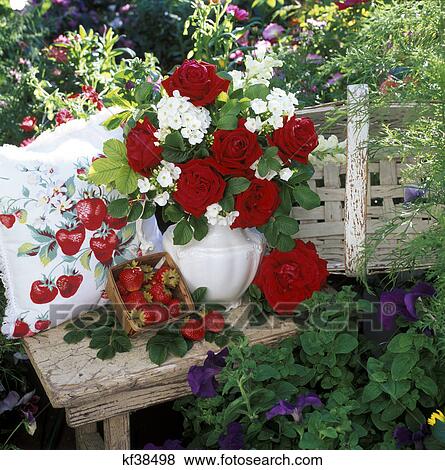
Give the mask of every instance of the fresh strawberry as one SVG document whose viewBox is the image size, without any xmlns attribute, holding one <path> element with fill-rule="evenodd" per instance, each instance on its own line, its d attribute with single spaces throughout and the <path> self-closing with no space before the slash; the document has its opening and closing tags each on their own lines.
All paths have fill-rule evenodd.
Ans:
<svg viewBox="0 0 445 470">
<path fill-rule="evenodd" d="M 67 298 L 71 297 L 76 294 L 83 280 L 83 274 L 73 274 L 71 275 L 63 275 L 58 278 L 56 282 L 56 285 L 62 297 Z"/>
<path fill-rule="evenodd" d="M 43 280 L 37 280 L 32 283 L 30 293 L 30 297 L 33 303 L 38 304 L 43 304 L 48 303 L 54 300 L 58 293 L 58 289 L 50 282 L 46 280 L 42 281 Z"/>
<path fill-rule="evenodd" d="M 172 299 L 172 295 L 170 291 L 163 286 L 165 285 L 158 283 L 153 283 L 149 288 L 149 292 L 154 302 L 160 303 L 165 305 L 169 305 Z"/>
<path fill-rule="evenodd" d="M 119 279 L 124 287 L 129 292 L 134 292 L 140 290 L 144 281 L 144 273 L 140 267 L 130 267 L 128 268 L 124 268 L 119 274 Z"/>
<path fill-rule="evenodd" d="M 111 259 L 114 251 L 119 244 L 119 240 L 115 232 L 111 230 L 107 235 L 95 237 L 91 238 L 90 243 L 90 247 L 94 254 L 97 260 L 102 263 L 105 263 Z"/>
<path fill-rule="evenodd" d="M 205 329 L 209 331 L 214 333 L 218 333 L 222 331 L 223 330 L 225 325 L 225 321 L 224 317 L 220 312 L 216 311 L 211 311 L 204 317 L 204 321 Z"/>
<path fill-rule="evenodd" d="M 51 321 L 49 320 L 37 320 L 34 326 L 34 327 L 37 331 L 41 331 L 45 330 L 49 328 L 51 324 Z"/>
<path fill-rule="evenodd" d="M 16 220 L 15 216 L 12 214 L 1 214 L 0 217 L 0 223 L 2 223 L 6 228 L 11 229 L 14 224 Z"/>
<path fill-rule="evenodd" d="M 144 273 L 144 280 L 143 284 L 145 285 L 149 284 L 153 277 L 154 270 L 153 270 L 152 266 L 148 265 L 144 265 L 143 264 L 142 269 Z"/>
<path fill-rule="evenodd" d="M 167 321 L 169 317 L 167 308 L 164 306 L 156 304 L 151 304 L 149 305 L 141 306 L 137 311 L 139 321 L 145 326 L 157 324 Z"/>
<path fill-rule="evenodd" d="M 127 217 L 119 218 L 114 218 L 107 214 L 104 220 L 107 225 L 111 228 L 116 230 L 120 230 L 121 229 L 127 225 Z"/>
<path fill-rule="evenodd" d="M 123 299 L 128 293 L 128 292 L 125 288 L 120 280 L 119 279 L 116 283 L 116 285 L 121 296 Z"/>
<path fill-rule="evenodd" d="M 202 319 L 189 319 L 181 328 L 181 333 L 184 338 L 189 340 L 196 341 L 200 341 L 204 339 L 205 333 L 205 328 Z"/>
<path fill-rule="evenodd" d="M 107 214 L 107 207 L 105 203 L 102 199 L 98 198 L 87 198 L 77 202 L 76 207 L 77 216 L 87 230 L 96 230 L 100 228 Z"/>
<path fill-rule="evenodd" d="M 26 322 L 20 320 L 16 320 L 13 335 L 15 337 L 23 337 L 27 335 L 30 331 L 29 326 Z"/>
<path fill-rule="evenodd" d="M 125 303 L 130 310 L 135 308 L 139 308 L 140 306 L 148 304 L 148 300 L 142 291 L 135 291 L 128 293 L 125 297 Z"/>
<path fill-rule="evenodd" d="M 168 266 L 162 266 L 156 273 L 153 279 L 155 283 L 162 283 L 169 288 L 174 288 L 178 286 L 179 280 L 179 276 L 177 270 L 173 269 Z"/>
<path fill-rule="evenodd" d="M 81 224 L 75 228 L 70 230 L 66 229 L 59 229 L 56 233 L 55 238 L 61 249 L 64 254 L 71 256 L 76 255 L 79 251 L 85 239 L 85 229 Z"/>
<path fill-rule="evenodd" d="M 178 318 L 181 314 L 181 304 L 179 300 L 178 299 L 174 299 L 170 302 L 169 307 L 169 312 L 171 317 L 174 318 Z"/>
</svg>

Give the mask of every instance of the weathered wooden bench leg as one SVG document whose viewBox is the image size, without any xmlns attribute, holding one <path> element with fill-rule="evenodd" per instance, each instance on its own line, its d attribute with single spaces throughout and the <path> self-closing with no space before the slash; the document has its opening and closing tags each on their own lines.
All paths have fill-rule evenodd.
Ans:
<svg viewBox="0 0 445 470">
<path fill-rule="evenodd" d="M 75 427 L 76 448 L 79 450 L 104 450 L 104 442 L 100 435 L 97 431 L 97 423 L 89 423 L 91 424 L 86 424 L 76 428 Z"/>
<path fill-rule="evenodd" d="M 130 450 L 130 425 L 129 412 L 124 414 L 120 415 L 104 420 L 104 439 L 105 449 L 124 450 Z"/>
</svg>

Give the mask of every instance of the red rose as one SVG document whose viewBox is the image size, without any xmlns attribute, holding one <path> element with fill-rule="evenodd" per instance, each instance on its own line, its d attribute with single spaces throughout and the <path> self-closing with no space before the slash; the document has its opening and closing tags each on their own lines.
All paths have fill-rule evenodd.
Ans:
<svg viewBox="0 0 445 470">
<path fill-rule="evenodd" d="M 162 81 L 162 85 L 169 95 L 173 97 L 173 91 L 178 90 L 181 96 L 189 97 L 192 104 L 196 106 L 205 106 L 213 103 L 218 95 L 223 91 L 227 92 L 230 81 L 219 77 L 216 73 L 216 66 L 204 62 L 193 60 L 185 60 L 183 64 L 177 68 L 170 77 Z"/>
<path fill-rule="evenodd" d="M 129 132 L 126 141 L 128 163 L 133 170 L 144 176 L 149 176 L 153 167 L 157 166 L 161 160 L 162 147 L 155 145 L 159 140 L 154 135 L 156 129 L 146 117 L 143 122 L 138 122 L 134 128 Z"/>
<path fill-rule="evenodd" d="M 205 213 L 207 206 L 220 201 L 223 197 L 226 185 L 222 177 L 204 160 L 192 160 L 182 165 L 178 165 L 181 169 L 181 174 L 177 184 L 177 189 L 173 195 L 174 199 L 181 205 L 184 210 L 197 218 L 201 217 Z"/>
<path fill-rule="evenodd" d="M 305 243 L 300 240 L 296 240 L 294 249 L 289 252 L 281 252 L 275 249 L 268 255 L 263 258 L 256 277 L 253 282 L 260 288 L 270 306 L 279 314 L 289 313 L 295 310 L 300 302 L 311 297 L 314 292 L 320 290 L 326 282 L 328 275 L 327 262 L 319 257 L 315 247 L 311 242 Z"/>
<path fill-rule="evenodd" d="M 258 142 L 256 134 L 251 132 L 245 128 L 245 119 L 239 119 L 237 129 L 233 130 L 216 130 L 214 133 L 214 142 L 212 146 L 212 159 L 216 168 L 224 175 L 241 176 L 249 176 L 254 174 L 250 167 L 262 154 L 262 150 Z"/>
<path fill-rule="evenodd" d="M 289 119 L 285 118 L 285 123 L 283 127 L 274 131 L 273 135 L 268 137 L 268 141 L 271 146 L 275 146 L 279 149 L 278 154 L 285 163 L 289 160 L 294 160 L 303 163 L 307 163 L 309 153 L 315 149 L 318 145 L 318 140 L 313 121 L 309 118 L 298 118 L 294 116 Z"/>
<path fill-rule="evenodd" d="M 281 203 L 278 186 L 272 181 L 257 179 L 255 178 L 251 180 L 249 188 L 245 191 L 236 196 L 235 203 L 235 210 L 239 212 L 239 215 L 231 226 L 233 228 L 237 228 L 258 227 L 266 224 Z"/>
<path fill-rule="evenodd" d="M 36 117 L 32 116 L 28 116 L 24 117 L 21 124 L 20 123 L 20 128 L 25 132 L 32 132 L 34 129 L 37 123 L 37 121 Z"/>
</svg>

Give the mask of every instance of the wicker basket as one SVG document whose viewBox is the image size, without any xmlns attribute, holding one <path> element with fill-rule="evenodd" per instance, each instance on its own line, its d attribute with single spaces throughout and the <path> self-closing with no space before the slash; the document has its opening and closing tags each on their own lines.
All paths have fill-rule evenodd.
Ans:
<svg viewBox="0 0 445 470">
<path fill-rule="evenodd" d="M 106 291 L 115 310 L 116 315 L 124 330 L 131 336 L 143 331 L 156 328 L 153 326 L 149 326 L 142 328 L 133 320 L 121 296 L 116 284 L 119 274 L 131 260 L 115 266 L 110 269 L 108 276 Z M 180 272 L 175 263 L 168 253 L 162 252 L 148 255 L 137 258 L 138 263 L 143 265 L 147 264 L 154 267 L 158 264 L 161 259 L 165 258 L 164 264 L 166 264 L 170 267 L 176 269 L 179 274 L 179 283 L 174 293 L 176 297 L 186 309 L 181 316 L 174 319 L 170 319 L 168 323 L 176 321 L 194 310 L 194 303 L 190 292 L 184 281 Z M 166 322 L 161 325 L 165 326 Z"/>
<path fill-rule="evenodd" d="M 363 100 L 363 107 L 358 112 L 355 106 L 354 115 L 348 114 L 348 118 L 336 123 L 325 135 L 334 134 L 341 140 L 347 139 L 347 164 L 328 163 L 322 168 L 317 168 L 308 185 L 320 195 L 321 207 L 308 211 L 301 208 L 294 208 L 293 215 L 300 223 L 298 238 L 313 242 L 321 256 L 327 260 L 330 272 L 355 276 L 359 267 L 363 247 L 367 237 L 402 210 L 403 200 L 403 188 L 399 183 L 404 164 L 399 159 L 380 156 L 377 161 L 368 161 L 367 141 L 369 132 L 375 132 L 382 123 L 403 128 L 403 122 L 412 114 L 413 108 L 409 106 L 392 106 L 375 118 L 369 119 L 367 109 L 367 88 L 357 84 L 348 90 L 348 105 L 355 99 Z M 368 272 L 383 272 L 388 270 L 392 254 L 403 236 L 401 231 L 394 233 L 380 244 L 368 266 Z M 299 114 L 312 118 L 321 134 L 328 116 L 346 106 L 341 104 L 328 104 L 300 110 Z M 422 231 L 429 225 L 430 221 L 427 216 L 418 216 L 406 231 L 409 236 Z M 359 129 L 355 124 L 360 121 Z"/>
</svg>

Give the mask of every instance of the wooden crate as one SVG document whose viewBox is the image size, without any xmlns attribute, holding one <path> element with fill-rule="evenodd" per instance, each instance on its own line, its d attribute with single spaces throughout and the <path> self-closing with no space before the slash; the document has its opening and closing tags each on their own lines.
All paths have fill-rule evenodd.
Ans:
<svg viewBox="0 0 445 470">
<path fill-rule="evenodd" d="M 301 208 L 293 208 L 293 215 L 300 223 L 300 230 L 297 236 L 306 241 L 311 241 L 315 244 L 320 255 L 327 260 L 330 272 L 355 276 L 359 268 L 363 247 L 367 239 L 372 234 L 387 221 L 403 211 L 403 188 L 400 183 L 402 169 L 408 163 L 402 163 L 398 157 L 390 157 L 380 154 L 376 160 L 368 161 L 368 139 L 369 133 L 377 132 L 379 127 L 383 124 L 400 127 L 412 114 L 414 107 L 395 105 L 370 118 L 367 103 L 367 87 L 363 85 L 348 86 L 348 103 L 327 104 L 301 110 L 298 114 L 307 116 L 314 120 L 319 133 L 326 135 L 334 134 L 342 141 L 347 139 L 347 164 L 328 163 L 322 168 L 317 168 L 308 185 L 320 195 L 321 207 L 308 211 Z M 401 230 L 395 232 L 379 245 L 368 266 L 368 272 L 383 272 L 388 270 L 391 258 L 403 235 Z M 429 217 L 419 215 L 408 228 L 403 228 L 409 236 L 423 231 L 430 223 Z M 348 111 L 348 116 L 328 128 L 327 121 L 332 114 L 343 109 Z"/>
<path fill-rule="evenodd" d="M 117 317 L 124 330 L 131 336 L 143 331 L 156 328 L 156 326 L 149 326 L 142 328 L 133 320 L 121 296 L 116 284 L 119 274 L 132 260 L 114 266 L 109 270 L 106 291 L 113 306 Z M 182 276 L 176 264 L 168 253 L 163 252 L 146 255 L 136 259 L 140 265 L 148 264 L 153 267 L 163 258 L 166 258 L 164 263 L 178 272 L 180 280 L 178 286 L 175 290 L 175 297 L 179 299 L 183 305 L 184 311 L 183 315 L 174 319 L 170 319 L 168 323 L 178 320 L 194 310 L 194 303 L 190 292 L 182 277 Z M 165 326 L 166 322 L 161 325 Z"/>
</svg>

